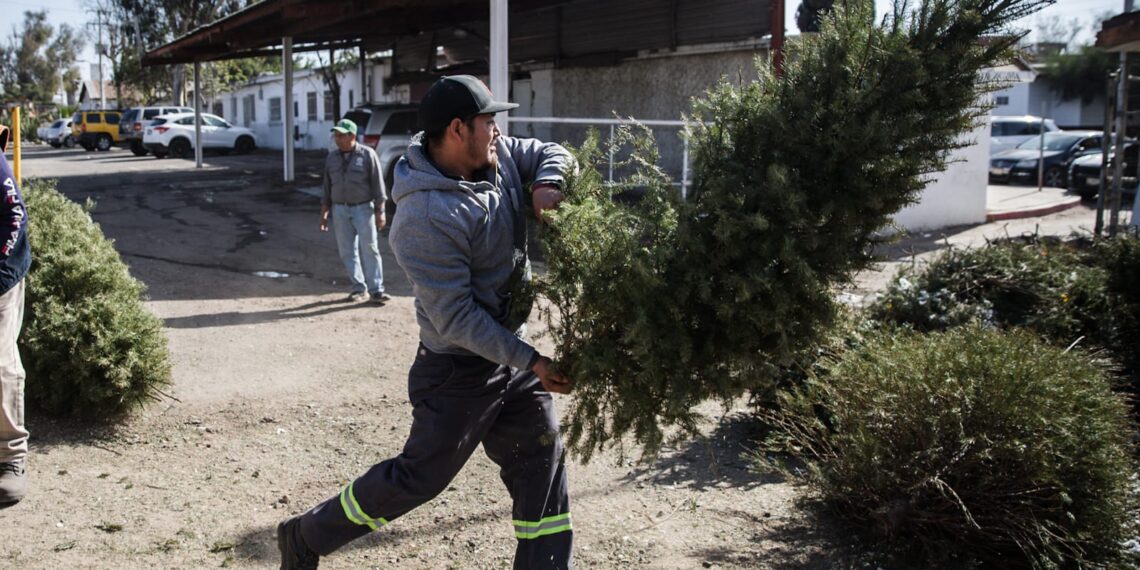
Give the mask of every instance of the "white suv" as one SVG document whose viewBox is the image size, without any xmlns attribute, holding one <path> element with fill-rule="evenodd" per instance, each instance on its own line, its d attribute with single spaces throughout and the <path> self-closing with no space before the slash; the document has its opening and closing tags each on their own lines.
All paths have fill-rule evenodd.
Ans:
<svg viewBox="0 0 1140 570">
<path fill-rule="evenodd" d="M 191 113 L 178 113 L 156 117 L 145 128 L 142 145 L 159 159 L 169 155 L 178 158 L 188 158 L 193 156 L 195 133 L 195 114 Z M 232 125 L 216 115 L 202 113 L 201 135 L 204 149 L 214 149 L 225 155 L 232 150 L 242 154 L 252 152 L 257 146 L 256 134 L 246 128 Z"/>
<path fill-rule="evenodd" d="M 357 107 L 347 112 L 343 118 L 351 120 L 358 126 L 358 142 L 371 147 L 375 150 L 380 161 L 385 183 L 390 192 L 392 186 L 394 167 L 399 158 L 404 155 L 413 135 L 418 131 L 418 105 L 382 104 L 370 104 Z"/>
<path fill-rule="evenodd" d="M 1034 116 L 1026 115 L 1024 116 L 993 116 L 991 123 L 991 143 L 990 152 L 991 156 L 999 152 L 1013 148 L 1027 140 L 1041 135 L 1042 124 L 1046 133 L 1060 130 L 1052 119 L 1044 119 Z"/>
</svg>

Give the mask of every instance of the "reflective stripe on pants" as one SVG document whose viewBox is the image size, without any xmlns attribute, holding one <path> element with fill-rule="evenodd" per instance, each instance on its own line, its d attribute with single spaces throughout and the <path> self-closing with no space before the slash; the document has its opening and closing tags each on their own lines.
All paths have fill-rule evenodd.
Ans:
<svg viewBox="0 0 1140 570">
<path fill-rule="evenodd" d="M 310 549 L 325 556 L 354 539 L 382 527 L 444 491 L 481 442 L 489 458 L 500 466 L 500 475 L 512 498 L 517 543 L 514 567 L 518 569 L 571 569 L 572 536 L 563 449 L 552 399 L 532 372 L 518 372 L 477 357 L 436 354 L 421 347 L 409 375 L 409 396 L 414 408 L 411 432 L 402 453 L 371 468 L 335 495 L 301 517 L 301 532 Z"/>
</svg>

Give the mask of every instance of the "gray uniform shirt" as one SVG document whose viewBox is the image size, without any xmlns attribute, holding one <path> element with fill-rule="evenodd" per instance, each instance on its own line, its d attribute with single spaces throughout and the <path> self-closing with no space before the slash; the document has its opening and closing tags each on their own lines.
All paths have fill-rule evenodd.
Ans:
<svg viewBox="0 0 1140 570">
<path fill-rule="evenodd" d="M 386 190 L 380 173 L 381 169 L 378 157 L 373 149 L 361 144 L 356 144 L 354 150 L 347 153 L 342 152 L 338 149 L 331 150 L 326 158 L 323 179 L 322 206 L 328 207 L 335 203 L 346 204 L 358 204 L 371 201 L 379 203 L 387 200 Z"/>
</svg>

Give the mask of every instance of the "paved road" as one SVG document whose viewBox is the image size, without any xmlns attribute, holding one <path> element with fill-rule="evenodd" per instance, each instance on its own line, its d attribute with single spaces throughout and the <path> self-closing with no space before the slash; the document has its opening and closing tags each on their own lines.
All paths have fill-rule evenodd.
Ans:
<svg viewBox="0 0 1140 570">
<path fill-rule="evenodd" d="M 196 169 L 193 160 L 142 158 L 120 149 L 104 153 L 32 145 L 24 151 L 23 176 L 58 179 L 58 189 L 74 201 L 95 200 L 93 219 L 101 224 L 135 274 L 151 285 L 150 296 L 156 300 L 264 296 L 271 286 L 293 295 L 348 291 L 332 234 L 317 231 L 319 204 L 315 197 L 296 189 L 318 185 L 323 152 L 298 153 L 295 183 L 282 183 L 280 153 L 262 152 L 241 156 L 207 155 L 202 169 Z M 382 239 L 388 285 L 397 294 L 408 292 L 405 283 Z M 153 279 L 155 272 L 164 273 L 183 272 L 185 279 Z M 232 275 L 221 289 L 215 270 Z"/>
</svg>

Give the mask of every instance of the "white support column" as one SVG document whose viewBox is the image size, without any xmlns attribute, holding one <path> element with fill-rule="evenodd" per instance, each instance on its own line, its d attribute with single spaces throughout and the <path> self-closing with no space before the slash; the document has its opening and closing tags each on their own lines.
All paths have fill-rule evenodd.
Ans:
<svg viewBox="0 0 1140 570">
<path fill-rule="evenodd" d="M 283 181 L 288 182 L 294 181 L 294 147 L 293 134 L 294 126 L 293 103 L 293 78 L 292 37 L 282 37 L 282 51 L 284 78 L 284 98 L 282 111 L 284 116 L 283 126 L 284 130 L 283 135 L 284 144 L 283 148 L 284 166 Z"/>
<path fill-rule="evenodd" d="M 201 93 L 200 89 L 201 81 L 201 65 L 200 61 L 195 60 L 193 69 L 194 75 L 194 95 L 192 101 L 195 117 L 195 154 L 196 168 L 202 168 L 203 164 L 203 149 L 201 128 L 202 120 L 201 105 L 199 104 Z"/>
<path fill-rule="evenodd" d="M 509 56 L 508 51 L 509 37 L 508 28 L 509 0 L 490 0 L 490 87 L 496 100 L 508 101 L 509 93 Z M 496 122 L 503 135 L 509 134 L 508 114 L 503 112 L 496 115 Z"/>
<path fill-rule="evenodd" d="M 360 75 L 359 98 L 354 104 L 355 105 L 367 103 L 371 101 L 370 97 L 366 94 L 367 88 L 367 78 L 368 66 L 366 60 L 366 54 L 364 46 L 362 44 L 359 48 L 359 57 L 360 63 L 359 67 Z"/>
</svg>

